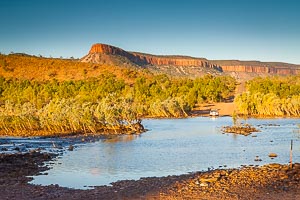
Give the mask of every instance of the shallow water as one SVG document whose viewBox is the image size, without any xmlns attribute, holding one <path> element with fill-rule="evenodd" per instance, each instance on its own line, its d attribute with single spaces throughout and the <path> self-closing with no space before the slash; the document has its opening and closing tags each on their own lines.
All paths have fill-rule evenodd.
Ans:
<svg viewBox="0 0 300 200">
<path fill-rule="evenodd" d="M 44 185 L 55 184 L 66 187 L 86 189 L 90 186 L 108 185 L 112 182 L 128 179 L 138 179 L 142 177 L 175 175 L 221 167 L 226 168 L 239 167 L 242 165 L 261 165 L 274 162 L 285 164 L 289 162 L 290 143 L 292 138 L 294 142 L 293 157 L 294 162 L 300 162 L 300 133 L 297 125 L 300 121 L 299 119 L 249 119 L 245 122 L 260 128 L 261 132 L 255 133 L 249 136 L 236 135 L 232 134 L 222 134 L 220 130 L 222 126 L 231 125 L 233 120 L 229 117 L 223 117 L 214 119 L 205 117 L 196 117 L 198 118 L 176 119 L 152 119 L 144 120 L 143 123 L 149 131 L 139 136 L 119 136 L 108 139 L 103 139 L 97 142 L 81 144 L 76 145 L 74 151 L 68 151 L 53 162 L 52 160 L 51 169 L 47 171 L 48 175 L 43 175 L 35 176 L 31 183 Z M 273 160 L 267 156 L 271 151 L 279 155 Z M 254 160 L 257 155 L 263 160 L 260 162 L 255 162 Z M 275 127 L 273 124 L 280 125 Z M 258 137 L 251 137 L 255 135 Z"/>
<path fill-rule="evenodd" d="M 69 143 L 69 139 L 53 138 L 46 138 L 34 137 L 30 138 L 12 137 L 0 137 L 0 153 L 5 154 L 20 153 L 24 153 L 39 149 L 40 152 L 50 152 L 62 154 L 65 149 L 62 147 L 64 147 Z"/>
</svg>

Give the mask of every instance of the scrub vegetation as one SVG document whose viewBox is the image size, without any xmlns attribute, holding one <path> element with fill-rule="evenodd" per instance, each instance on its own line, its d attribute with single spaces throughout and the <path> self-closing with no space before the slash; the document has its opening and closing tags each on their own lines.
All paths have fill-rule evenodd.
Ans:
<svg viewBox="0 0 300 200">
<path fill-rule="evenodd" d="M 247 92 L 240 95 L 235 98 L 235 103 L 237 107 L 239 113 L 245 115 L 270 116 L 293 116 L 300 117 L 300 76 L 298 75 L 296 76 L 278 77 L 260 78 L 256 78 L 247 82 Z"/>
<path fill-rule="evenodd" d="M 194 79 L 180 78 L 171 78 L 165 75 L 150 75 L 131 78 L 131 81 L 126 81 L 109 72 L 106 72 L 95 78 L 88 78 L 84 80 L 65 81 L 49 80 L 45 81 L 29 80 L 21 80 L 13 78 L 0 77 L 0 130 L 2 135 L 18 135 L 22 136 L 39 135 L 60 135 L 74 133 L 137 133 L 142 131 L 141 117 L 184 117 L 188 116 L 189 112 L 197 103 L 210 102 L 220 102 L 232 96 L 236 85 L 235 80 L 230 77 L 215 77 L 208 75 L 201 78 Z"/>
</svg>

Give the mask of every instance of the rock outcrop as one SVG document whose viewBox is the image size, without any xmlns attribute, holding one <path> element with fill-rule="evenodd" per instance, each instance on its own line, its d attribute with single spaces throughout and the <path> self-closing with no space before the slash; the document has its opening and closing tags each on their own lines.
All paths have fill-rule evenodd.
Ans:
<svg viewBox="0 0 300 200">
<path fill-rule="evenodd" d="M 92 44 L 91 50 L 90 48 L 89 54 L 99 53 L 103 54 L 116 55 L 124 56 L 126 57 L 131 56 L 133 55 L 124 50 L 120 48 L 104 44 L 94 44 L 93 46 Z"/>
<path fill-rule="evenodd" d="M 208 60 L 200 58 L 196 58 L 185 56 L 162 56 L 146 54 L 134 52 L 128 52 L 120 48 L 104 44 L 94 44 L 91 48 L 89 52 L 89 54 L 99 54 L 97 53 L 103 54 L 114 55 L 123 56 L 127 58 L 136 64 L 141 65 L 163 65 L 184 66 L 194 66 L 207 67 L 211 67 L 211 66 L 208 61 Z M 93 62 L 93 60 L 88 60 L 85 56 L 81 61 L 88 62 L 86 61 Z"/>
<path fill-rule="evenodd" d="M 136 65 L 143 66 L 164 66 L 189 67 L 194 67 L 209 68 L 214 69 L 220 72 L 243 72 L 247 73 L 270 74 L 286 75 L 293 74 L 300 74 L 300 65 L 297 65 L 285 63 L 274 63 L 254 61 L 225 60 L 220 60 L 216 61 L 212 60 L 208 60 L 204 58 L 197 58 L 185 56 L 168 56 L 154 55 L 135 52 L 129 52 L 117 47 L 112 46 L 105 44 L 94 44 L 91 48 L 88 55 L 81 59 L 82 62 L 87 62 L 98 63 L 99 59 L 94 58 L 99 58 L 98 54 L 111 55 L 119 56 L 124 57 Z"/>
</svg>

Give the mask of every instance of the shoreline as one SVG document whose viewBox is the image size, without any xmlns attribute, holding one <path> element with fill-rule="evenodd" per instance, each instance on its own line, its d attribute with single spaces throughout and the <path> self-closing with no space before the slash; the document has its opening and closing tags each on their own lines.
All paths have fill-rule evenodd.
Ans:
<svg viewBox="0 0 300 200">
<path fill-rule="evenodd" d="M 299 199 L 300 197 L 300 163 L 295 163 L 291 169 L 289 165 L 273 164 L 269 164 L 258 167 L 253 167 L 249 166 L 233 169 L 217 169 L 210 171 L 205 171 L 197 172 L 175 176 L 157 177 L 148 177 L 137 180 L 121 180 L 112 184 L 112 186 L 95 186 L 94 189 L 85 190 L 65 188 L 57 185 L 44 186 L 28 184 L 31 179 L 29 176 L 40 174 L 48 168 L 41 165 L 45 162 L 52 160 L 58 155 L 55 154 L 34 152 L 22 154 L 12 154 L 10 155 L 0 154 L 0 185 L 1 199 L 99 199 L 209 199 L 278 199 L 282 198 L 287 199 Z"/>
</svg>

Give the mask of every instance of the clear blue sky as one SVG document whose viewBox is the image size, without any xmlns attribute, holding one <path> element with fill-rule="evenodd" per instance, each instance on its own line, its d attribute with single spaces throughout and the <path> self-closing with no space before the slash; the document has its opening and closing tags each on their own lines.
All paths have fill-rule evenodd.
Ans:
<svg viewBox="0 0 300 200">
<path fill-rule="evenodd" d="M 30 54 L 58 57 L 81 57 L 86 54 L 93 43 L 107 43 L 131 51 L 137 51 L 154 54 L 166 54 L 187 55 L 212 59 L 229 59 L 275 61 L 280 61 L 300 64 L 300 1 L 295 0 L 167 0 L 26 0 L 0 0 L 0 52 L 7 54 L 11 52 L 22 52 Z"/>
</svg>

